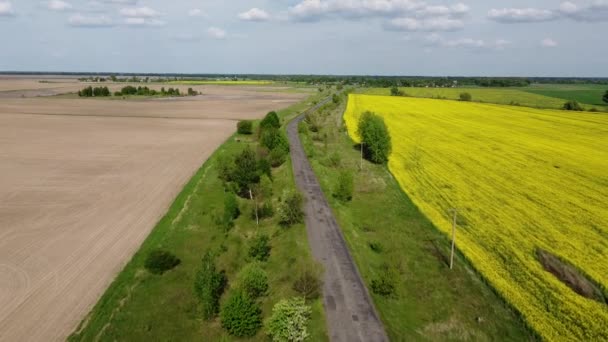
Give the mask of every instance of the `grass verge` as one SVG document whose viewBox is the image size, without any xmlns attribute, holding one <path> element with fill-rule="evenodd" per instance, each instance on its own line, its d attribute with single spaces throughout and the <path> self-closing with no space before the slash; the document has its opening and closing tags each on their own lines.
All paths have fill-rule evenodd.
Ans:
<svg viewBox="0 0 608 342">
<path fill-rule="evenodd" d="M 394 269 L 396 274 L 394 295 L 388 297 L 380 296 L 371 291 L 374 301 L 392 341 L 419 340 L 431 340 L 524 341 L 537 339 L 515 312 L 494 292 L 472 268 L 460 254 L 456 256 L 454 270 L 448 268 L 450 242 L 416 207 L 403 192 L 386 167 L 363 162 L 363 171 L 359 170 L 360 154 L 346 133 L 342 119 L 346 98 L 342 96 L 342 103 L 334 108 L 329 107 L 318 112 L 313 119 L 316 132 L 312 132 L 309 125 L 301 124 L 300 135 L 309 159 L 340 225 L 351 252 L 366 283 L 370 289 L 372 281 L 379 278 L 383 269 Z M 340 174 L 345 171 L 351 171 L 354 176 L 354 193 L 352 201 L 344 203 L 335 198 L 333 194 L 338 186 Z"/>
<path fill-rule="evenodd" d="M 281 299 L 296 296 L 292 285 L 301 267 L 309 267 L 313 260 L 309 250 L 305 228 L 302 223 L 285 229 L 279 226 L 276 218 L 261 221 L 258 229 L 250 214 L 254 206 L 250 201 L 239 199 L 239 204 L 242 214 L 235 222 L 235 226 L 227 232 L 213 223 L 213 215 L 224 206 L 224 188 L 217 175 L 216 162 L 222 155 L 235 153 L 242 150 L 247 144 L 257 144 L 250 136 L 232 135 L 205 163 L 190 180 L 131 260 L 118 275 L 89 314 L 67 340 L 74 341 L 119 340 L 124 341 L 154 340 L 173 341 L 222 341 L 233 340 L 221 327 L 218 319 L 205 322 L 201 317 L 201 306 L 194 294 L 193 285 L 196 272 L 199 268 L 201 258 L 206 251 L 215 252 L 219 255 L 216 260 L 218 268 L 226 272 L 229 285 L 233 283 L 238 272 L 249 262 L 248 251 L 249 240 L 259 231 L 271 236 L 271 255 L 264 268 L 268 274 L 269 286 L 268 294 L 260 300 L 264 318 L 268 317 L 274 304 Z M 149 252 L 159 248 L 169 251 L 181 259 L 181 264 L 174 269 L 162 275 L 154 275 L 144 269 L 145 259 Z M 316 341 L 327 340 L 325 321 L 322 304 L 318 299 L 311 303 L 312 315 L 309 325 L 310 339 Z M 273 189 L 276 197 L 285 190 L 295 188 L 290 161 L 273 170 Z M 317 94 L 278 113 L 284 124 L 325 94 Z M 250 341 L 267 341 L 263 328 Z"/>
</svg>

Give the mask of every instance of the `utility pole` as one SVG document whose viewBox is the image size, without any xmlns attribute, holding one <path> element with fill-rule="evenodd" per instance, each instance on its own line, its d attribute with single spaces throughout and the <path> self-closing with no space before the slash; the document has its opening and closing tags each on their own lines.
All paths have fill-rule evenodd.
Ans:
<svg viewBox="0 0 608 342">
<path fill-rule="evenodd" d="M 457 210 L 458 209 L 454 208 L 449 211 L 453 214 L 452 237 L 451 251 L 450 262 L 450 269 L 454 268 L 453 267 L 453 261 L 455 245 L 455 238 L 456 226 L 457 214 Z"/>
<path fill-rule="evenodd" d="M 360 146 L 361 147 L 361 151 L 360 164 L 360 169 L 362 172 L 363 168 L 363 144 L 364 144 L 362 140 Z"/>
<path fill-rule="evenodd" d="M 257 201 L 258 200 L 254 200 L 251 189 L 249 189 L 250 199 L 254 201 L 255 208 L 256 222 L 256 226 L 259 228 L 258 208 Z"/>
</svg>

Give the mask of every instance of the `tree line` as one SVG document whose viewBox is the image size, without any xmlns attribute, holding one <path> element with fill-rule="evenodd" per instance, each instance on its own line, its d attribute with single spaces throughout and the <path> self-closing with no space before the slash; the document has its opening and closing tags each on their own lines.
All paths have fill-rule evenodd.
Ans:
<svg viewBox="0 0 608 342">
<path fill-rule="evenodd" d="M 142 87 L 140 86 L 137 87 L 129 85 L 129 86 L 122 87 L 120 91 L 116 91 L 113 95 L 118 97 L 123 96 L 169 96 L 173 97 L 186 96 L 194 96 L 202 94 L 192 88 L 188 88 L 188 89 L 186 94 L 182 94 L 178 88 L 171 88 L 165 89 L 163 86 L 160 91 L 148 88 L 147 86 Z M 77 92 L 79 97 L 108 97 L 112 95 L 108 87 L 95 87 L 89 86 Z"/>
</svg>

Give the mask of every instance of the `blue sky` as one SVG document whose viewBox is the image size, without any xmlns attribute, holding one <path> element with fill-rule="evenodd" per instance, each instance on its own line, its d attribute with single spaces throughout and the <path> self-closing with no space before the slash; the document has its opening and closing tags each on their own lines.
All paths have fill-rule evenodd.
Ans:
<svg viewBox="0 0 608 342">
<path fill-rule="evenodd" d="M 608 0 L 533 1 L 513 0 L 497 1 L 469 0 L 455 1 L 433 0 L 256 0 L 252 1 L 198 0 L 0 0 L 0 70 L 17 71 L 107 71 L 130 72 L 331 74 L 526 76 L 575 76 L 608 77 L 608 45 L 605 38 L 608 31 Z"/>
</svg>

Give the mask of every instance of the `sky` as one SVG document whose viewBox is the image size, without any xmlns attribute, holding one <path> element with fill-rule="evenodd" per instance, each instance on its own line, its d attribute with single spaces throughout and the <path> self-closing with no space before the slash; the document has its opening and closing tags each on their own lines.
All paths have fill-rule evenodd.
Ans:
<svg viewBox="0 0 608 342">
<path fill-rule="evenodd" d="M 502 1 L 474 0 L 451 1 L 437 0 L 173 0 L 0 0 L 0 71 L 29 71 L 199 73 L 379 75 L 608 77 L 608 45 L 605 38 L 608 31 L 608 0 L 506 0 Z"/>
</svg>

